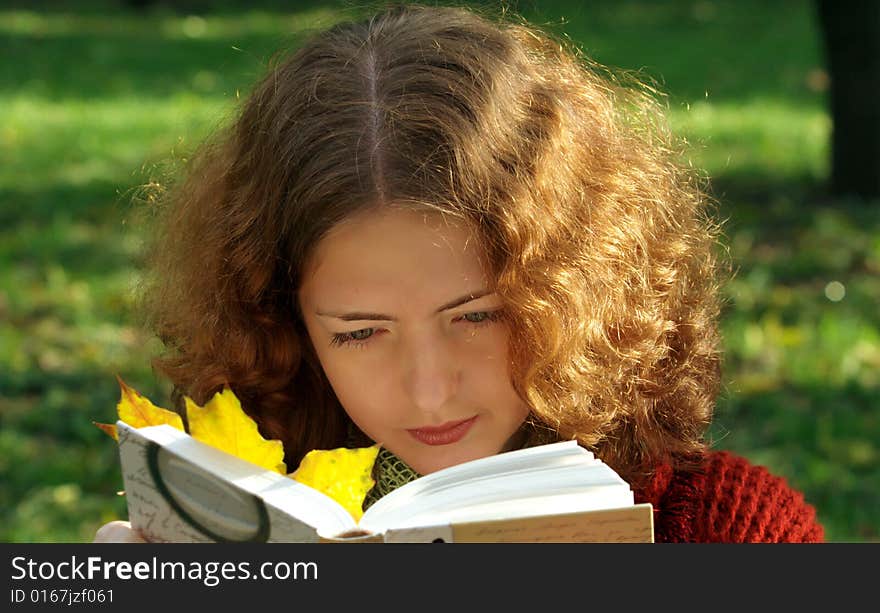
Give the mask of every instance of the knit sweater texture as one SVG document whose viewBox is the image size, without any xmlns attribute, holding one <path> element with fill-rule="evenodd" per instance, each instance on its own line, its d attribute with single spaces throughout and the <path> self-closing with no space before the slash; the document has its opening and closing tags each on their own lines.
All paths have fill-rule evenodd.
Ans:
<svg viewBox="0 0 880 613">
<path fill-rule="evenodd" d="M 661 466 L 647 486 L 635 492 L 636 502 L 650 502 L 654 510 L 655 542 L 738 543 L 823 542 L 824 531 L 816 516 L 815 509 L 805 501 L 803 495 L 789 487 L 784 479 L 773 475 L 764 467 L 752 465 L 747 460 L 728 452 L 717 451 L 706 454 L 699 470 L 674 470 L 668 465 Z"/>
</svg>

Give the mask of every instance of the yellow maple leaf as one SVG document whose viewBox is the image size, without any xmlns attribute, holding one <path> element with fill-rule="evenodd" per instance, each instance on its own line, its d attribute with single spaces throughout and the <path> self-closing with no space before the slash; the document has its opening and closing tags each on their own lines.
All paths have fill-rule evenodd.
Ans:
<svg viewBox="0 0 880 613">
<path fill-rule="evenodd" d="M 307 453 L 297 469 L 288 476 L 325 494 L 338 502 L 349 511 L 356 521 L 360 520 L 363 514 L 363 501 L 369 491 L 375 484 L 372 474 L 372 469 L 379 451 L 379 444 L 369 447 L 353 449 L 341 448 L 329 450 L 313 450 Z"/>
<path fill-rule="evenodd" d="M 177 413 L 154 405 L 151 401 L 126 384 L 118 375 L 117 379 L 121 389 L 121 395 L 120 400 L 117 404 L 117 414 L 119 419 L 136 428 L 155 425 L 167 424 L 184 431 L 183 421 Z M 115 424 L 109 424 L 93 422 L 100 429 L 118 441 L 118 436 Z"/>
<path fill-rule="evenodd" d="M 283 446 L 281 440 L 265 440 L 259 432 L 256 422 L 245 413 L 238 399 L 230 388 L 224 388 L 222 392 L 215 394 L 203 408 L 198 405 L 188 397 L 185 397 L 186 410 L 190 436 L 240 458 L 281 474 L 286 474 Z"/>
</svg>

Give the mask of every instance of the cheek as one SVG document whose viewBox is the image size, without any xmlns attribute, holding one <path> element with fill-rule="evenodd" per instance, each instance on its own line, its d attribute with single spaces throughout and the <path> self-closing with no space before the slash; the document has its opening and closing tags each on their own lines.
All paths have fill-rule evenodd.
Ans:
<svg viewBox="0 0 880 613">
<path fill-rule="evenodd" d="M 355 376 L 340 376 L 339 372 L 335 378 L 328 377 L 335 394 L 349 418 L 371 439 L 378 441 L 387 439 L 389 431 L 399 424 L 406 423 L 408 418 L 407 403 L 394 390 L 393 382 L 388 377 L 374 376 L 360 372 Z"/>
<path fill-rule="evenodd" d="M 398 403 L 393 402 L 393 391 L 394 387 L 393 374 L 389 369 L 373 360 L 365 359 L 361 356 L 356 360 L 352 360 L 351 356 L 339 355 L 358 350 L 336 350 L 330 349 L 319 355 L 322 367 L 333 390 L 346 412 L 355 420 L 375 419 L 375 415 L 389 416 L 392 408 Z"/>
<path fill-rule="evenodd" d="M 481 330 L 474 334 L 463 343 L 461 353 L 462 360 L 478 371 L 489 374 L 496 378 L 501 374 L 506 381 L 509 372 L 508 339 L 507 331 L 503 325 L 496 324 Z"/>
<path fill-rule="evenodd" d="M 509 408 L 508 412 L 528 414 L 527 406 L 515 390 L 511 377 L 510 357 L 508 351 L 508 337 L 507 332 L 503 325 L 499 325 L 481 338 L 478 346 L 474 347 L 473 359 L 469 361 L 471 373 L 475 376 L 470 377 L 473 386 L 483 398 L 489 398 L 494 400 L 490 405 Z"/>
</svg>

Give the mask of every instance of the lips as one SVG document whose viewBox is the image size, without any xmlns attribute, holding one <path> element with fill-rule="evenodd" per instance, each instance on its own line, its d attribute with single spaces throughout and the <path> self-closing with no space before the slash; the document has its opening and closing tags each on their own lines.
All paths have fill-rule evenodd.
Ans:
<svg viewBox="0 0 880 613">
<path fill-rule="evenodd" d="M 434 446 L 452 444 L 462 439 L 468 432 L 476 420 L 477 416 L 468 419 L 451 422 L 437 426 L 433 426 L 407 430 L 411 436 L 420 442 L 425 444 Z"/>
</svg>

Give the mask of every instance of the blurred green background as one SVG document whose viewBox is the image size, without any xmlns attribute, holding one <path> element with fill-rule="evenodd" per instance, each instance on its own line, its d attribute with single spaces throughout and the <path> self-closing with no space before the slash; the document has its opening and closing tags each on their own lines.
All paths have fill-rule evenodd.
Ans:
<svg viewBox="0 0 880 613">
<path fill-rule="evenodd" d="M 132 218 L 141 205 L 138 187 L 168 175 L 210 129 L 224 122 L 275 51 L 295 44 L 311 31 L 362 13 L 366 6 L 343 1 L 159 2 L 138 11 L 121 2 L 0 2 L 0 466 L 0 542 L 89 542 L 99 524 L 126 516 L 115 444 L 90 422 L 114 420 L 119 391 L 115 374 L 161 405 L 169 390 L 150 373 L 149 357 L 158 347 L 137 328 L 131 309 L 142 246 Z M 709 175 L 737 275 L 724 289 L 725 384 L 712 434 L 718 448 L 734 450 L 782 475 L 815 505 L 831 541 L 880 541 L 880 315 L 880 203 L 826 197 L 830 120 L 826 107 L 828 76 L 811 1 L 579 1 L 507 2 L 510 8 L 555 33 L 568 35 L 598 62 L 651 79 L 666 93 L 671 127 L 690 141 L 693 163 Z"/>
</svg>

